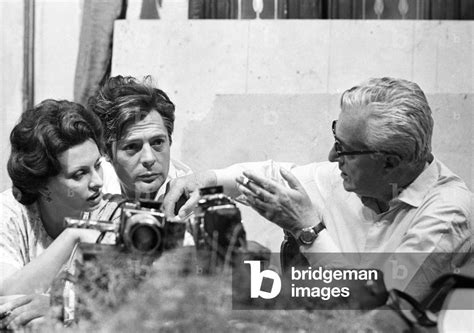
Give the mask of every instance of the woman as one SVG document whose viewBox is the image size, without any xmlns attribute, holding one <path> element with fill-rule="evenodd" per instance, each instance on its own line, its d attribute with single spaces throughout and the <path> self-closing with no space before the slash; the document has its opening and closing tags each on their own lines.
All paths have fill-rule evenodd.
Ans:
<svg viewBox="0 0 474 333">
<path fill-rule="evenodd" d="M 78 104 L 66 101 L 46 100 L 34 108 L 24 112 L 10 135 L 11 153 L 8 163 L 8 171 L 14 187 L 0 194 L 0 273 L 0 295 L 27 294 L 45 292 L 62 266 L 69 257 L 77 242 L 94 242 L 98 236 L 98 232 L 94 230 L 64 228 L 64 217 L 81 218 L 85 212 L 95 210 L 101 205 L 102 195 L 102 178 L 101 161 L 102 131 L 100 121 L 94 114 Z"/>
</svg>

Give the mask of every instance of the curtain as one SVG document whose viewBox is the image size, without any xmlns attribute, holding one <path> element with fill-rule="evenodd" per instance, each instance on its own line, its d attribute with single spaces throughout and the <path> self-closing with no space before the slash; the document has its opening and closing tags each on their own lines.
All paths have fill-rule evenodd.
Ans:
<svg viewBox="0 0 474 333">
<path fill-rule="evenodd" d="M 80 34 L 79 49 L 76 67 L 74 85 L 74 100 L 83 105 L 87 105 L 88 98 L 95 93 L 103 79 L 107 77 L 110 73 L 112 54 L 113 28 L 115 19 L 125 18 L 126 8 L 126 0 L 84 0 L 83 14 Z"/>
<path fill-rule="evenodd" d="M 382 0 L 383 10 L 379 16 L 375 12 L 374 7 L 376 0 L 278 0 L 277 18 L 282 19 L 382 19 L 430 19 L 441 20 L 445 19 L 456 20 L 474 20 L 474 0 L 405 0 L 408 7 L 407 14 L 403 18 L 399 10 L 400 0 Z M 189 0 L 189 19 L 236 19 L 238 15 L 238 0 Z M 253 0 L 241 0 L 241 18 L 246 19 L 252 19 L 256 17 L 252 4 Z M 263 0 L 264 6 L 261 15 L 261 19 L 275 19 L 275 0 Z"/>
</svg>

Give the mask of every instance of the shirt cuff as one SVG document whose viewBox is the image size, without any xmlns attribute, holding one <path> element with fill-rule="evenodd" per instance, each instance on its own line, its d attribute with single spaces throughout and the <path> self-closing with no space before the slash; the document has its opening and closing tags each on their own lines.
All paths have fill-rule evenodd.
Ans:
<svg viewBox="0 0 474 333">
<path fill-rule="evenodd" d="M 238 170 L 234 168 L 230 167 L 229 168 L 212 170 L 216 176 L 217 185 L 222 185 L 224 189 L 224 193 L 234 197 L 239 195 L 240 191 L 238 189 L 238 185 L 235 180 L 238 176 L 242 174 L 243 170 Z"/>
</svg>

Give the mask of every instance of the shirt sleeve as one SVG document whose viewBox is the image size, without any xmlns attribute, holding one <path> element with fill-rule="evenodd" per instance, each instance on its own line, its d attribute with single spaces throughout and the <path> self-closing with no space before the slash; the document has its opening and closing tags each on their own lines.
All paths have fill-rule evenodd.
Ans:
<svg viewBox="0 0 474 333">
<path fill-rule="evenodd" d="M 418 299 L 422 299 L 430 289 L 431 283 L 443 274 L 459 272 L 463 265 L 473 265 L 472 231 L 470 223 L 470 212 L 457 203 L 439 198 L 422 209 L 422 213 L 417 216 L 403 238 L 395 253 L 390 256 L 383 266 L 387 287 L 403 290 Z"/>
<path fill-rule="evenodd" d="M 241 176 L 244 171 L 251 170 L 266 178 L 269 178 L 283 184 L 286 183 L 279 172 L 280 168 L 284 168 L 290 170 L 296 167 L 296 165 L 292 163 L 276 162 L 272 160 L 266 160 L 268 161 L 256 162 L 251 162 L 235 164 L 224 169 L 212 170 L 216 173 L 217 184 L 224 186 L 224 192 L 232 197 L 236 197 L 241 194 L 238 189 L 238 185 L 235 180 L 239 176 Z"/>
<path fill-rule="evenodd" d="M 0 204 L 0 264 L 1 268 L 10 266 L 19 269 L 26 265 L 25 257 L 27 250 L 24 246 L 24 236 L 20 226 L 21 217 L 10 207 L 7 202 L 3 201 Z"/>
</svg>

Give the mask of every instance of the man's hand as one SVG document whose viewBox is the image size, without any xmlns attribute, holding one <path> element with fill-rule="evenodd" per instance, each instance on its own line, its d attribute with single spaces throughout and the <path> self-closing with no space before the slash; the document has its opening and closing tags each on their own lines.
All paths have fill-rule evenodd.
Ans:
<svg viewBox="0 0 474 333">
<path fill-rule="evenodd" d="M 320 218 L 317 211 L 303 187 L 296 177 L 288 171 L 282 168 L 280 172 L 282 176 L 288 183 L 290 188 L 269 179 L 262 177 L 251 171 L 245 171 L 244 174 L 248 179 L 239 176 L 236 180 L 239 184 L 239 190 L 245 195 L 249 205 L 257 211 L 262 216 L 284 229 L 289 231 L 294 234 L 303 228 L 313 226 L 320 222 Z"/>
<path fill-rule="evenodd" d="M 216 174 L 212 171 L 204 171 L 206 172 L 197 173 L 174 179 L 170 182 L 170 187 L 164 198 L 163 205 L 164 212 L 167 218 L 175 218 L 175 208 L 176 204 L 182 195 L 184 195 L 189 198 L 186 202 L 180 209 L 178 213 L 178 218 L 183 219 L 191 214 L 199 199 L 199 189 L 204 187 L 215 186 L 217 183 Z"/>
<path fill-rule="evenodd" d="M 19 297 L 8 301 L 0 305 L 0 329 L 15 329 L 26 326 L 32 326 L 34 323 L 37 324 L 48 314 L 50 307 L 50 299 L 49 295 L 39 294 L 32 294 Z"/>
</svg>

